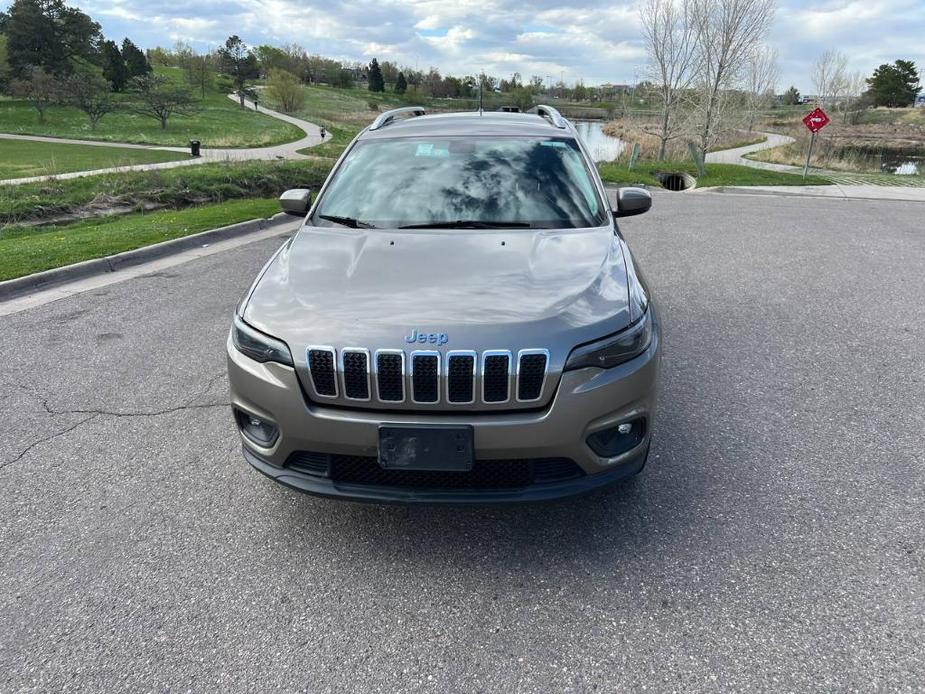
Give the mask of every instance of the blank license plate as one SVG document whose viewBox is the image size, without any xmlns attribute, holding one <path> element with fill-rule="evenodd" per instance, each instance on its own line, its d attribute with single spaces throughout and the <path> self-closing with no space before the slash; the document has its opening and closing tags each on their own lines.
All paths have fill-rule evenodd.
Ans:
<svg viewBox="0 0 925 694">
<path fill-rule="evenodd" d="M 473 428 L 469 426 L 437 427 L 414 426 L 382 426 L 379 430 L 379 465 L 385 469 L 408 470 L 453 471 L 470 471 L 474 463 Z"/>
</svg>

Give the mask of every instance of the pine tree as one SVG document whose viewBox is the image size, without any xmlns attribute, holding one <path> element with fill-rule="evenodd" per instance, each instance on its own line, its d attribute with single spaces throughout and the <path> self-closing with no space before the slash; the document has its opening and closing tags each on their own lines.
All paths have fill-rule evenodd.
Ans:
<svg viewBox="0 0 925 694">
<path fill-rule="evenodd" d="M 128 72 L 123 58 L 115 41 L 108 40 L 103 42 L 101 49 L 103 76 L 110 84 L 113 91 L 120 92 L 124 89 L 128 80 Z"/>
<path fill-rule="evenodd" d="M 384 80 L 377 59 L 373 58 L 369 66 L 368 73 L 368 90 L 374 92 L 384 92 Z"/>
<path fill-rule="evenodd" d="M 125 38 L 122 45 L 122 56 L 125 62 L 127 73 L 129 78 L 134 78 L 146 75 L 152 71 L 152 69 L 143 52 L 129 39 Z"/>
<path fill-rule="evenodd" d="M 912 106 L 920 86 L 917 69 L 913 61 L 896 60 L 893 65 L 885 64 L 878 67 L 867 81 L 870 95 L 877 106 L 898 107 Z"/>
<path fill-rule="evenodd" d="M 407 82 L 403 72 L 399 72 L 396 81 L 395 85 L 394 90 L 397 94 L 404 94 L 407 90 Z"/>
<path fill-rule="evenodd" d="M 784 94 L 783 98 L 784 104 L 789 105 L 795 105 L 800 103 L 801 99 L 799 91 L 797 90 L 795 86 L 791 86 Z"/>
</svg>

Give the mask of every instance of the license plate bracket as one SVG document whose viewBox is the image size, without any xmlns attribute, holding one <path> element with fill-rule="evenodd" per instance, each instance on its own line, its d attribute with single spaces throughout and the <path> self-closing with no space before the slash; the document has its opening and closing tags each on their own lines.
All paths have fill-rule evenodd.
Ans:
<svg viewBox="0 0 925 694">
<path fill-rule="evenodd" d="M 397 425 L 399 426 L 379 426 L 379 463 L 382 468 L 392 470 L 437 471 L 451 471 L 466 472 L 471 470 L 474 464 L 474 441 L 473 428 L 467 425 L 445 426 Z"/>
</svg>

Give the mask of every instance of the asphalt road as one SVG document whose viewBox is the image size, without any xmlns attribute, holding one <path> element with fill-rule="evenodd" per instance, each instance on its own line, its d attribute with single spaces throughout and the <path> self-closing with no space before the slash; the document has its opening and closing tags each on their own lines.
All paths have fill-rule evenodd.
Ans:
<svg viewBox="0 0 925 694">
<path fill-rule="evenodd" d="M 925 205 L 908 203 L 664 193 L 649 215 L 624 221 L 624 229 L 660 301 L 665 346 L 656 444 L 644 475 L 605 494 L 547 506 L 492 509 L 375 507 L 316 500 L 276 486 L 244 465 L 226 405 L 223 344 L 233 306 L 278 242 L 267 240 L 0 319 L 0 690 L 351 691 L 779 690 L 923 690 L 925 671 Z"/>
</svg>

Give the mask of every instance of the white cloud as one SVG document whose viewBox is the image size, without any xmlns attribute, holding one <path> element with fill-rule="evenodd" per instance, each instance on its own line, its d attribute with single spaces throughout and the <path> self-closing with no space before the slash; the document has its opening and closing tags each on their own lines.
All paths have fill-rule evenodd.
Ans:
<svg viewBox="0 0 925 694">
<path fill-rule="evenodd" d="M 71 0 L 103 24 L 104 32 L 113 39 L 128 35 L 145 47 L 171 43 L 178 38 L 213 46 L 234 32 L 251 44 L 299 42 L 308 50 L 338 58 L 364 61 L 377 56 L 421 67 L 433 65 L 445 73 L 470 74 L 483 69 L 502 75 L 511 73 L 563 76 L 569 82 L 582 78 L 586 83 L 629 82 L 645 61 L 637 14 L 638 0 L 184 0 Z M 850 55 L 853 69 L 870 73 L 879 63 L 907 57 L 925 67 L 925 0 L 830 0 L 809 5 L 802 0 L 781 0 L 770 42 L 780 50 L 783 81 L 808 91 L 807 76 L 816 57 L 827 48 L 839 48 Z"/>
</svg>

